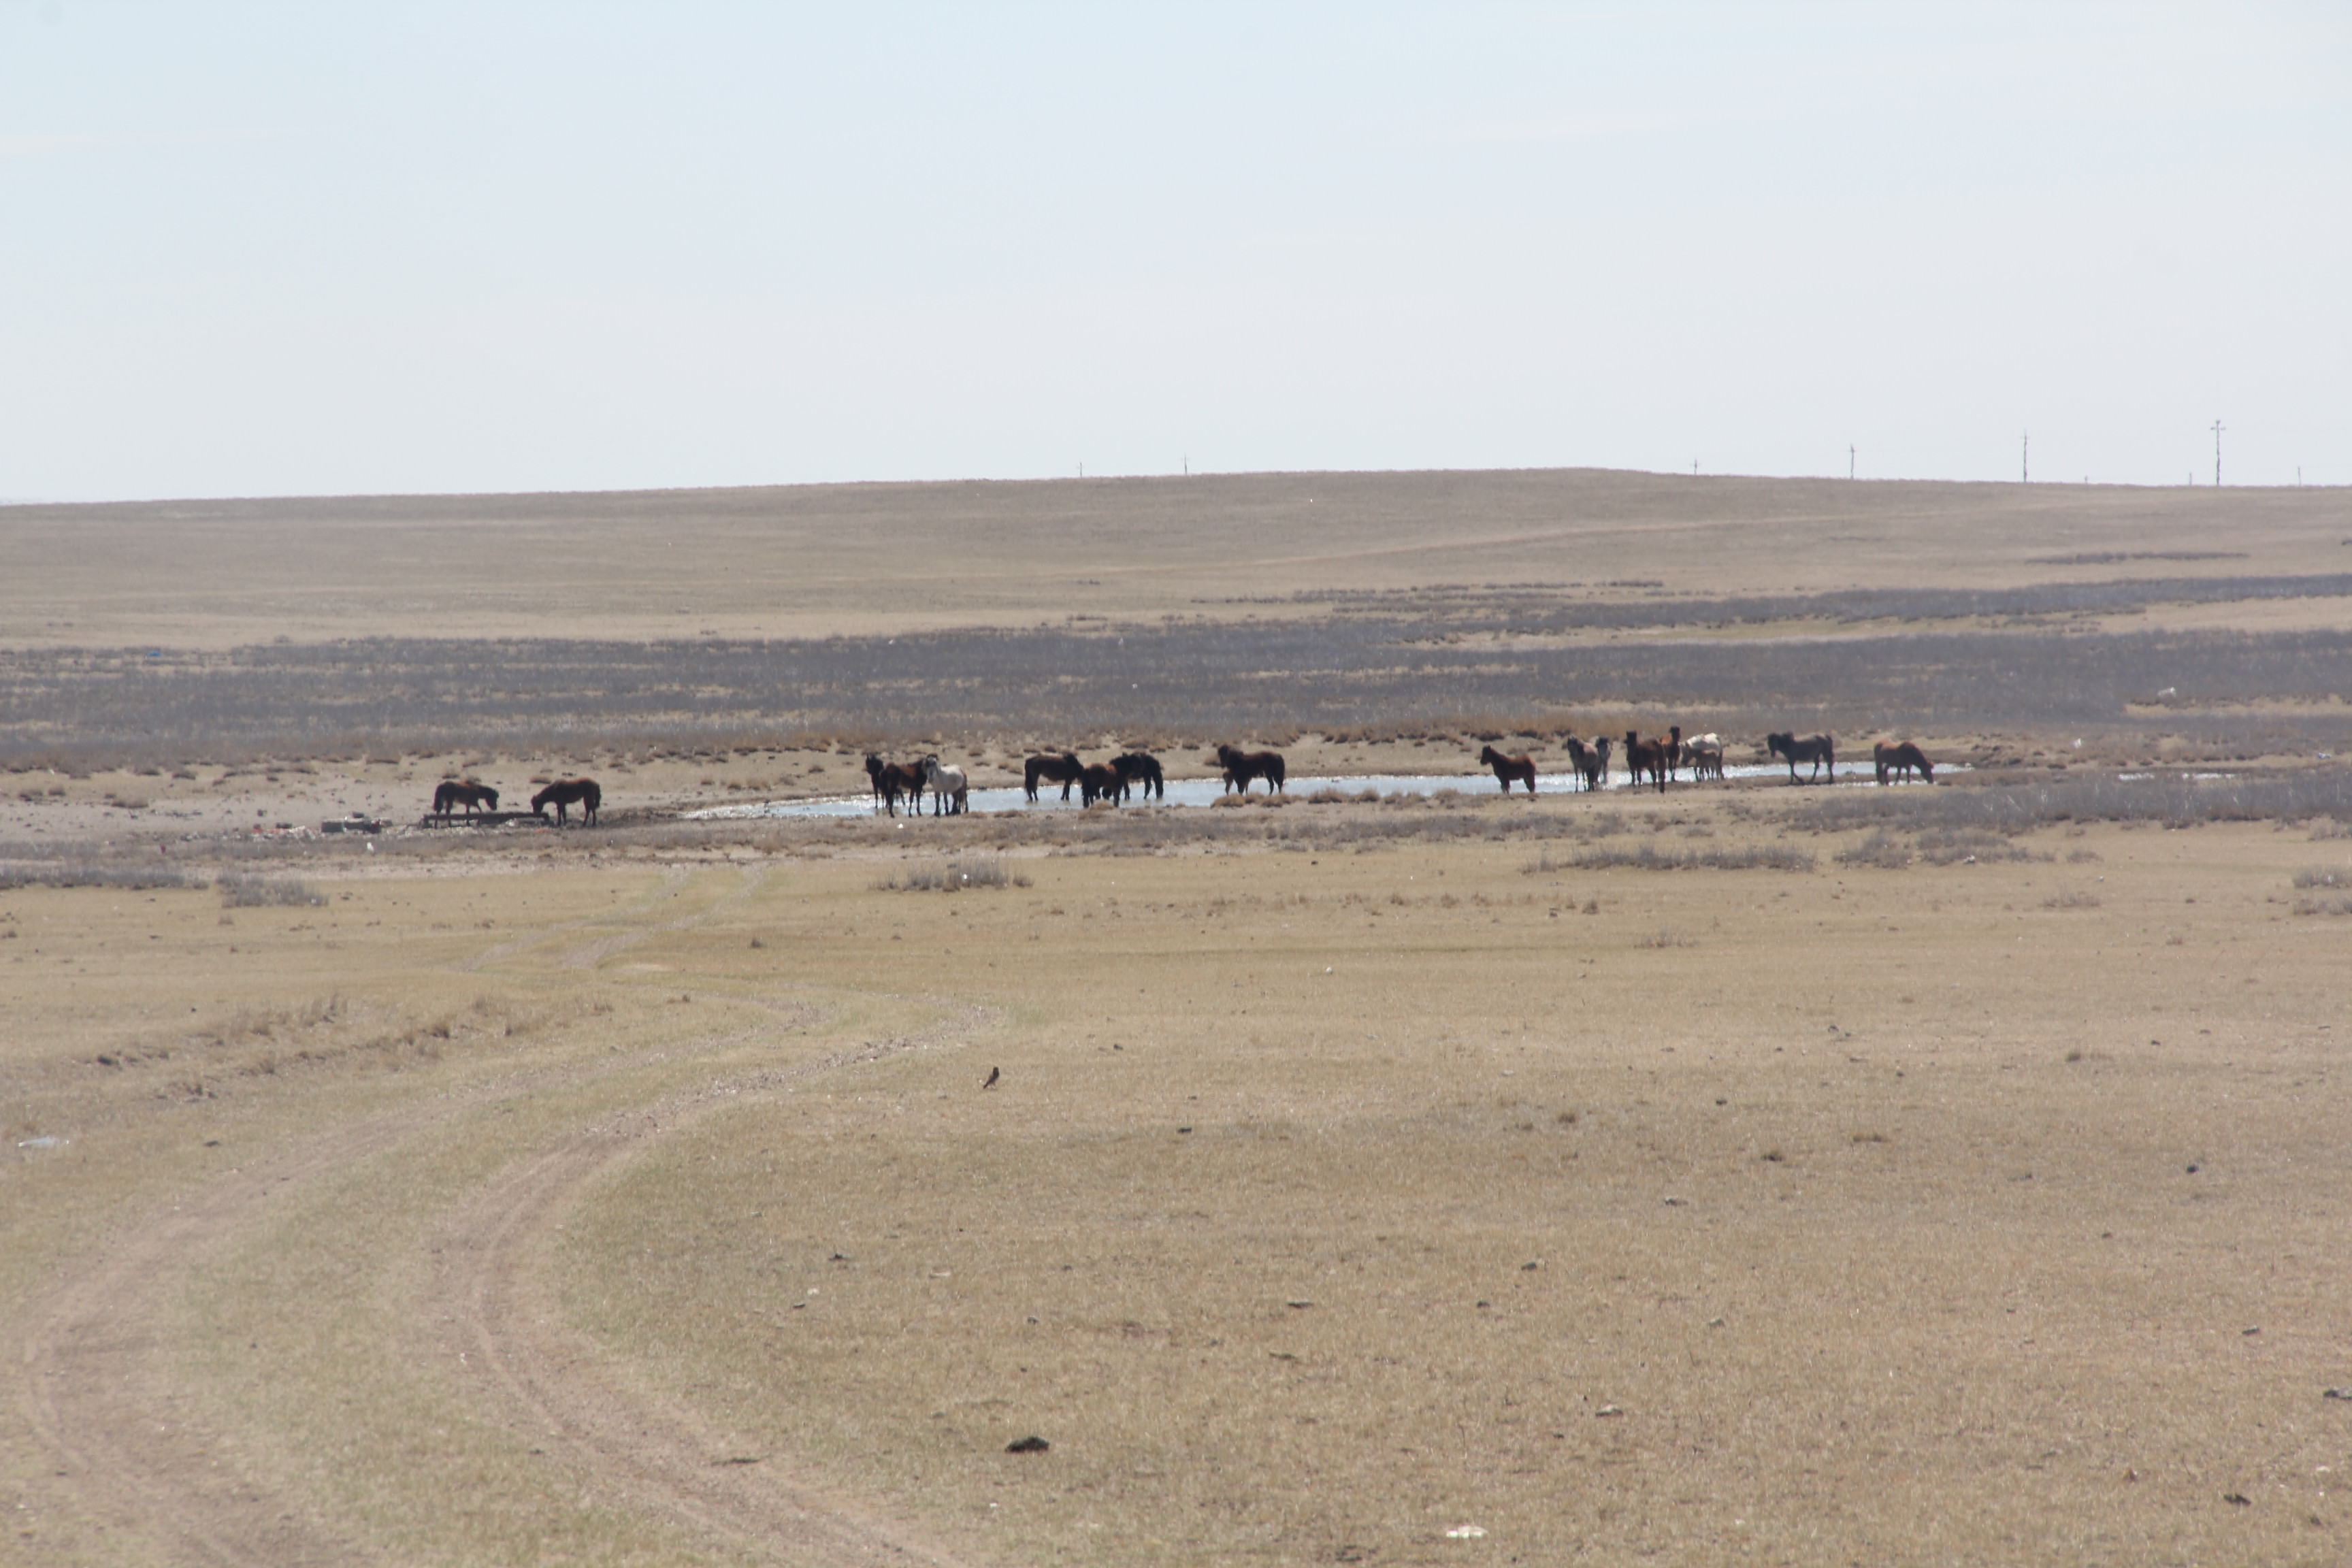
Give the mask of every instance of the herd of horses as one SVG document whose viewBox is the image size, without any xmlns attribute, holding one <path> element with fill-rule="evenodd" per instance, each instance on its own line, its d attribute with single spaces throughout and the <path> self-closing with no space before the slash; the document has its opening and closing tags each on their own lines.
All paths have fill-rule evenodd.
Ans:
<svg viewBox="0 0 2352 1568">
<path fill-rule="evenodd" d="M 1030 756 L 1024 765 L 1024 788 L 1028 801 L 1038 801 L 1042 784 L 1060 783 L 1062 800 L 1067 801 L 1074 784 L 1080 792 L 1083 805 L 1103 801 L 1117 805 L 1138 794 L 1144 799 L 1165 798 L 1164 769 L 1156 757 L 1140 752 L 1122 754 L 1107 763 L 1087 763 L 1071 752 Z M 902 800 L 912 814 L 922 815 L 925 793 L 929 791 L 932 815 L 958 815 L 968 810 L 969 777 L 961 767 L 942 763 L 934 752 L 909 763 L 888 762 L 870 752 L 864 758 L 877 809 L 895 816 Z"/>
<path fill-rule="evenodd" d="M 1575 787 L 1594 791 L 1606 787 L 1612 755 L 1620 755 L 1632 785 L 1653 784 L 1662 793 L 1687 769 L 1693 781 L 1725 778 L 1725 742 L 1714 732 L 1686 737 L 1675 724 L 1664 735 L 1646 738 L 1629 730 L 1620 742 L 1606 735 L 1588 741 L 1571 735 L 1564 739 Z M 1030 755 L 1023 767 L 1026 800 L 1035 803 L 1044 785 L 1059 783 L 1065 803 L 1076 786 L 1082 805 L 1123 803 L 1136 791 L 1146 799 L 1166 795 L 1160 760 L 1146 752 L 1128 752 L 1104 763 L 1087 763 L 1072 752 Z M 933 815 L 952 815 L 967 809 L 968 778 L 961 768 L 942 764 L 934 753 L 910 764 L 888 762 L 870 752 L 865 759 L 877 809 L 895 816 L 902 800 L 919 816 L 928 789 Z M 1246 795 L 1252 784 L 1264 779 L 1269 795 L 1286 786 L 1286 763 L 1278 751 L 1247 752 L 1222 742 L 1213 751 L 1227 792 Z M 1767 756 L 1787 762 L 1791 783 L 1818 782 L 1825 767 L 1835 781 L 1835 747 L 1832 736 L 1775 733 L 1767 736 Z M 1914 742 L 1879 742 L 1873 748 L 1877 779 L 1881 784 L 1913 776 L 1933 783 L 1933 764 Z M 1536 794 L 1538 764 L 1530 755 L 1506 755 L 1487 743 L 1477 759 L 1493 771 L 1507 795 L 1516 784 Z M 1800 763 L 1811 765 L 1811 774 L 1799 777 Z"/>
<path fill-rule="evenodd" d="M 1034 804 L 1045 784 L 1059 784 L 1065 803 L 1076 786 L 1084 805 L 1165 798 L 1164 769 L 1157 757 L 1134 751 L 1092 764 L 1066 751 L 1029 756 L 1024 766 L 1024 795 Z M 896 816 L 902 801 L 911 814 L 921 815 L 927 793 L 934 816 L 963 814 L 969 807 L 970 778 L 965 770 L 929 752 L 911 763 L 890 763 L 871 752 L 864 758 L 877 809 Z M 1687 768 L 1694 781 L 1724 777 L 1724 742 L 1715 732 L 1685 737 L 1677 724 L 1662 736 L 1644 737 L 1629 730 L 1622 742 L 1622 764 L 1633 786 L 1653 784 L 1661 793 Z M 1213 750 L 1227 791 L 1246 795 L 1252 784 L 1264 780 L 1269 795 L 1286 788 L 1286 763 L 1279 751 L 1247 752 L 1223 742 Z M 1835 751 L 1832 736 L 1768 735 L 1767 755 L 1787 762 L 1791 783 L 1817 782 L 1825 767 L 1834 782 Z M 593 779 L 579 778 L 551 783 L 530 798 L 532 815 L 542 816 L 552 805 L 559 826 L 569 823 L 568 807 L 579 805 L 583 826 L 595 825 L 602 790 Z M 1575 785 L 1588 791 L 1603 788 L 1618 742 L 1604 735 L 1589 742 L 1570 735 L 1563 740 Z M 431 813 L 441 817 L 498 811 L 500 792 L 472 779 L 443 781 L 436 790 Z M 1916 777 L 1933 784 L 1933 764 L 1916 743 L 1906 740 L 1873 746 L 1878 784 Z M 1506 795 L 1516 784 L 1536 794 L 1538 765 L 1529 755 L 1506 755 L 1487 743 L 1477 759 L 1494 772 Z M 1800 779 L 1799 764 L 1810 764 L 1811 773 Z"/>
<path fill-rule="evenodd" d="M 1719 735 L 1710 732 L 1686 738 L 1676 724 L 1663 736 L 1642 737 L 1638 731 L 1628 731 L 1622 741 L 1622 759 L 1630 784 L 1654 784 L 1660 793 L 1687 767 L 1694 781 L 1725 777 L 1725 746 Z M 1791 783 L 1818 782 L 1825 767 L 1835 779 L 1834 739 L 1826 733 L 1803 738 L 1778 731 L 1767 736 L 1767 756 L 1787 762 Z M 1906 741 L 1874 743 L 1873 753 L 1877 782 L 1882 785 L 1915 775 L 1932 784 L 1934 765 L 1915 742 Z M 1589 742 L 1570 735 L 1563 742 L 1576 784 L 1588 790 L 1604 787 L 1613 741 L 1605 735 Z M 1489 744 L 1482 748 L 1478 760 L 1493 771 L 1506 795 L 1517 783 L 1534 795 L 1538 766 L 1529 755 L 1504 755 Z M 1796 769 L 1801 763 L 1811 765 L 1811 773 L 1801 780 Z"/>
<path fill-rule="evenodd" d="M 583 778 L 553 782 L 532 796 L 530 803 L 532 815 L 544 816 L 547 806 L 553 805 L 559 826 L 568 822 L 567 807 L 579 805 L 584 826 L 593 826 L 601 802 L 601 788 L 593 779 Z M 455 815 L 461 806 L 468 817 L 483 811 L 497 812 L 500 792 L 474 779 L 443 781 L 436 789 L 431 815 L 446 818 Z"/>
</svg>

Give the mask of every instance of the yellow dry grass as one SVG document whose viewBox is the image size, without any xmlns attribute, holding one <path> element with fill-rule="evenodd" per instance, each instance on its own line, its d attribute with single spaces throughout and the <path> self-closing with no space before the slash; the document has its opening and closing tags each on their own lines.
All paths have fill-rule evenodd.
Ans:
<svg viewBox="0 0 2352 1568">
<path fill-rule="evenodd" d="M 2116 577 L 2342 573 L 2351 522 L 2341 489 L 2233 489 L 1690 478 L 1587 469 L 1446 473 L 1291 474 L 1006 483 L 845 485 L 625 494 L 357 498 L 6 508 L 0 516 L 10 571 L 0 587 L 0 646 L 201 648 L 365 637 L 667 638 L 890 635 L 928 627 L 1059 624 L 1066 617 L 1308 614 L 1292 594 L 1496 584 L 1575 584 L 1576 595 L 1623 599 L 1648 590 L 1777 594 L 1861 587 L 1983 587 Z M 2281 607 L 2243 606 L 2233 626 Z"/>
<path fill-rule="evenodd" d="M 324 906 L 225 911 L 203 891 L 16 890 L 0 897 L 5 1103 L 16 1148 L 6 1175 L 0 1315 L 21 1329 L 0 1453 L 21 1561 L 841 1562 L 893 1550 L 964 1563 L 2341 1561 L 2352 1545 L 2337 1484 L 2352 1457 L 2340 1245 L 2350 1219 L 2336 1049 L 2347 921 L 2293 913 L 2295 871 L 2342 861 L 2342 844 L 2263 825 L 2038 834 L 2034 860 L 1884 871 L 1822 860 L 1820 871 L 1549 870 L 1525 844 L 1403 842 L 1378 852 L 1023 858 L 1030 886 L 945 895 L 877 889 L 897 860 L 761 858 L 619 866 L 562 856 L 320 882 Z M 1675 801 L 1612 805 L 1660 847 L 1782 843 L 1779 818 Z"/>
</svg>

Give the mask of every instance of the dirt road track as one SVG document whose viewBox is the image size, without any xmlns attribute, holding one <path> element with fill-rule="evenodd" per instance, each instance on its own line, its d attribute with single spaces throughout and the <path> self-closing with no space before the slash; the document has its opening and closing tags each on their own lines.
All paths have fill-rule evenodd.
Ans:
<svg viewBox="0 0 2352 1568">
<path fill-rule="evenodd" d="M 803 997 L 782 994 L 753 999 L 780 1012 L 778 1022 L 665 1053 L 526 1072 L 361 1118 L 188 1192 L 114 1237 L 100 1255 L 36 1305 L 21 1344 L 20 1399 L 31 1428 L 52 1448 L 60 1486 L 112 1540 L 113 1550 L 77 1553 L 172 1563 L 300 1565 L 384 1560 L 299 1495 L 288 1495 L 240 1459 L 237 1433 L 205 1430 L 194 1415 L 198 1392 L 175 1384 L 168 1316 L 195 1270 L 285 1204 L 263 1204 L 433 1133 L 470 1110 L 508 1096 L 577 1089 L 658 1060 L 708 1054 L 807 1025 L 819 1015 Z M 993 1020 L 985 1008 L 933 998 L 907 998 L 949 1007 L 948 1019 L 920 1033 L 865 1043 L 807 1064 L 719 1073 L 616 1117 L 608 1110 L 507 1165 L 438 1228 L 430 1301 L 419 1305 L 475 1377 L 481 1399 L 574 1474 L 581 1492 L 667 1521 L 737 1558 L 797 1563 L 920 1563 L 953 1568 L 953 1559 L 894 1524 L 792 1477 L 783 1456 L 763 1455 L 753 1464 L 688 1410 L 646 1387 L 558 1319 L 534 1270 L 539 1245 L 595 1176 L 700 1111 L 908 1051 L 954 1046 Z M 757 876 L 706 910 L 655 928 L 681 931 L 749 895 Z M 552 928 L 499 950 L 509 954 L 559 932 Z M 585 963 L 616 952 L 600 939 Z M 577 949 L 558 960 L 568 968 L 583 959 Z"/>
<path fill-rule="evenodd" d="M 551 1454 L 646 1510 L 750 1549 L 755 1560 L 831 1564 L 953 1564 L 945 1552 L 799 1478 L 778 1455 L 754 1455 L 686 1408 L 635 1384 L 627 1367 L 611 1363 L 590 1339 L 565 1326 L 531 1264 L 536 1253 L 590 1182 L 668 1130 L 727 1101 L 906 1051 L 951 1044 L 990 1020 L 983 1009 L 964 1006 L 950 1021 L 922 1035 L 879 1042 L 801 1068 L 766 1070 L 675 1096 L 613 1124 L 583 1127 L 566 1141 L 484 1187 L 443 1235 L 430 1313 L 446 1323 L 446 1342 L 511 1421 L 538 1436 Z"/>
</svg>

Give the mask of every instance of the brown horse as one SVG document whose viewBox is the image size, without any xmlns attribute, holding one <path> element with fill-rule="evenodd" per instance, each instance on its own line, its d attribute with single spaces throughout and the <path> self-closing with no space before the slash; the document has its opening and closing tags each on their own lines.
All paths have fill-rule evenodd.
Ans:
<svg viewBox="0 0 2352 1568">
<path fill-rule="evenodd" d="M 1662 746 L 1664 763 L 1668 777 L 1678 783 L 1678 769 L 1686 755 L 1679 724 L 1670 726 L 1669 736 L 1655 742 Z"/>
<path fill-rule="evenodd" d="M 1818 780 L 1824 765 L 1831 773 L 1831 782 L 1835 783 L 1833 742 L 1829 734 L 1822 734 L 1801 740 L 1789 732 L 1768 734 L 1768 755 L 1784 757 L 1788 762 L 1791 783 L 1807 782 L 1798 780 L 1796 771 L 1798 763 L 1809 763 L 1813 766 L 1810 780 Z"/>
<path fill-rule="evenodd" d="M 902 798 L 908 802 L 910 810 L 919 813 L 925 783 L 921 766 L 886 763 L 874 754 L 867 754 L 865 761 L 877 806 L 895 817 L 898 805 Z"/>
<path fill-rule="evenodd" d="M 499 801 L 499 790 L 469 779 L 463 781 L 445 781 L 436 787 L 432 811 L 434 815 L 447 816 L 462 803 L 468 816 L 484 808 L 495 813 Z"/>
<path fill-rule="evenodd" d="M 1492 769 L 1500 783 L 1503 793 L 1507 795 L 1514 781 L 1524 783 L 1529 796 L 1536 793 L 1537 766 L 1531 757 L 1526 755 L 1509 756 L 1497 752 L 1491 744 L 1482 748 L 1478 760 Z"/>
<path fill-rule="evenodd" d="M 1643 741 L 1635 731 L 1629 731 L 1625 737 L 1625 761 L 1630 781 L 1637 789 L 1645 776 L 1654 780 L 1659 792 L 1664 793 L 1665 789 L 1664 742 L 1657 740 Z"/>
<path fill-rule="evenodd" d="M 1062 800 L 1067 802 L 1071 784 L 1078 780 L 1085 766 L 1074 753 L 1066 752 L 1058 754 L 1041 754 L 1029 757 L 1024 765 L 1024 788 L 1027 799 L 1034 803 L 1038 799 L 1040 780 L 1062 784 Z"/>
<path fill-rule="evenodd" d="M 1082 805 L 1090 805 L 1099 800 L 1117 805 L 1125 782 L 1118 771 L 1108 763 L 1087 764 L 1083 770 L 1078 782 Z"/>
<path fill-rule="evenodd" d="M 530 804 L 533 814 L 543 816 L 546 805 L 552 804 L 555 807 L 559 826 L 567 821 L 566 806 L 576 804 L 582 806 L 583 826 L 594 826 L 601 801 L 601 788 L 593 779 L 582 778 L 553 783 L 532 796 Z"/>
<path fill-rule="evenodd" d="M 1873 748 L 1877 783 L 1883 786 L 1890 783 L 1890 773 L 1906 777 L 1915 770 L 1927 783 L 1933 784 L 1933 765 L 1917 745 L 1909 740 L 1897 742 L 1878 742 Z"/>
<path fill-rule="evenodd" d="M 1286 771 L 1285 760 L 1280 752 L 1272 751 L 1245 753 L 1228 744 L 1220 744 L 1215 749 L 1215 757 L 1223 771 L 1223 781 L 1229 790 L 1245 794 L 1252 780 L 1262 777 L 1267 781 L 1270 794 L 1286 787 Z"/>
</svg>

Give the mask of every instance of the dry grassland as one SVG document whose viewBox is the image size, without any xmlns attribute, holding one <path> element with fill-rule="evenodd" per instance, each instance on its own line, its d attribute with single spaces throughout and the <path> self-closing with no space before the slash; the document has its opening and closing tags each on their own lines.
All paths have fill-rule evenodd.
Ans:
<svg viewBox="0 0 2352 1568">
<path fill-rule="evenodd" d="M 230 500 L 0 508 L 10 573 L 0 593 L 0 647 L 223 649 L 284 637 L 299 644 L 369 637 L 595 638 L 886 637 L 944 627 L 1028 627 L 1077 615 L 1122 621 L 1313 614 L 1293 595 L 1412 591 L 1436 584 L 1546 584 L 1578 599 L 1617 600 L 1651 592 L 1787 595 L 1845 589 L 1982 589 L 2126 577 L 2336 574 L 2352 570 L 2352 501 L 2342 489 L 2231 489 L 1701 478 L 1574 469 L 1487 472 L 1253 475 L 1003 483 L 847 485 L 640 493 Z"/>
<path fill-rule="evenodd" d="M 0 1562 L 277 1563 L 2342 1563 L 2352 1559 L 2352 1310 L 2340 1285 L 2352 1196 L 2337 1045 L 2352 910 L 2352 517 L 2344 492 L 1821 483 L 1572 473 L 1281 476 L 584 496 L 240 502 L 0 510 L 0 1320 L 11 1331 L 0 1426 Z M 1052 811 L 949 820 L 683 822 L 681 806 L 864 792 L 863 751 L 934 750 L 1001 785 L 1031 750 L 1148 745 L 1195 778 L 1213 742 L 1286 743 L 1293 773 L 1468 773 L 1482 738 L 1538 757 L 1545 795 L 1297 799 L 1240 810 Z M 1960 773 L 1934 789 L 1792 789 L 1774 779 L 1592 800 L 1559 793 L 1563 737 L 1678 722 L 1753 759 L 1767 728 L 1912 734 Z M 591 771 L 604 783 L 604 826 L 291 837 L 250 831 L 358 814 L 414 822 L 442 777 L 478 775 L 520 805 L 539 781 Z"/>
<path fill-rule="evenodd" d="M 2347 841 L 2273 825 L 2048 826 L 2003 842 L 2031 857 L 1885 868 L 1847 860 L 1879 827 L 1758 807 L 1750 796 L 1621 803 L 1608 846 L 1809 854 L 1816 870 L 1574 868 L 1581 837 L 1330 838 L 1286 852 L 1204 840 L 1126 856 L 1014 846 L 1005 886 L 951 893 L 888 890 L 927 856 L 843 838 L 565 840 L 559 848 L 288 861 L 325 902 L 226 908 L 211 889 L 19 889 L 0 895 L 6 1167 L 0 1315 L 16 1330 L 0 1449 L 13 1562 L 960 1563 L 2336 1563 L 2352 1554 L 2352 1408 L 2341 1247 L 2352 1224 L 2336 1036 L 2349 921 L 2316 912 Z M 1501 821 L 1592 813 L 1559 796 Z"/>
</svg>

